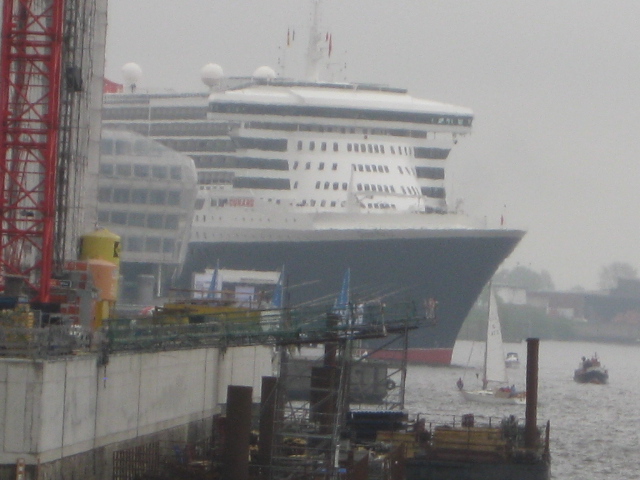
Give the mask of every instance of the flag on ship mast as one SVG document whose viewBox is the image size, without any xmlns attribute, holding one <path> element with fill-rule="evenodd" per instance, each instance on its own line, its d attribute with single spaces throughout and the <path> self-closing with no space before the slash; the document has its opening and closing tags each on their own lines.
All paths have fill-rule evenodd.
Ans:
<svg viewBox="0 0 640 480">
<path fill-rule="evenodd" d="M 275 287 L 272 299 L 272 303 L 273 307 L 278 308 L 283 308 L 283 300 L 284 294 L 283 296 L 284 275 L 285 269 L 283 264 L 281 271 L 278 281 Z"/>
<path fill-rule="evenodd" d="M 343 278 L 342 287 L 339 295 L 336 300 L 334 304 L 334 311 L 340 315 L 345 319 L 347 315 L 347 310 L 350 300 L 350 268 L 347 268 Z"/>
<path fill-rule="evenodd" d="M 221 298 L 221 279 L 219 273 L 219 261 L 218 261 L 214 270 L 211 281 L 209 285 L 209 290 L 207 298 Z"/>
</svg>

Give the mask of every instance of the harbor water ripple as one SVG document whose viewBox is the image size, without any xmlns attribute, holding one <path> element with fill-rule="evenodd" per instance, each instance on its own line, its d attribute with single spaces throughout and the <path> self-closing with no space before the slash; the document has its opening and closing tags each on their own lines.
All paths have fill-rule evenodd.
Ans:
<svg viewBox="0 0 640 480">
<path fill-rule="evenodd" d="M 549 419 L 551 423 L 552 478 L 558 480 L 577 480 L 590 479 L 599 480 L 640 479 L 640 374 L 640 345 L 620 345 L 578 342 L 540 341 L 539 355 L 538 424 L 542 425 Z M 456 380 L 463 377 L 466 388 L 474 388 L 479 380 L 475 375 L 481 371 L 484 344 L 460 341 L 455 346 L 451 367 L 409 366 L 406 393 L 406 407 L 409 412 L 425 414 L 429 418 L 446 420 L 452 416 L 473 413 L 477 418 L 492 417 L 498 422 L 502 417 L 512 414 L 524 420 L 525 406 L 497 406 L 466 402 L 457 391 Z M 573 372 L 582 356 L 589 356 L 597 353 L 602 363 L 609 371 L 609 383 L 605 385 L 579 384 L 573 381 Z M 526 371 L 526 342 L 519 344 L 505 344 L 505 351 L 516 351 L 522 364 L 518 369 L 508 369 L 510 381 L 524 390 Z"/>
</svg>

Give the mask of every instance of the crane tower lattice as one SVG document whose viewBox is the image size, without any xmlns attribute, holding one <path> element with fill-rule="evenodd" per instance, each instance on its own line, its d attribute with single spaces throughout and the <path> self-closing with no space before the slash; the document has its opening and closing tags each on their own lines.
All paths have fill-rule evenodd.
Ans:
<svg viewBox="0 0 640 480">
<path fill-rule="evenodd" d="M 0 274 L 4 283 L 9 276 L 21 276 L 33 291 L 33 299 L 42 302 L 49 302 L 53 268 L 59 133 L 64 13 L 64 0 L 3 0 L 2 21 L 2 37 L 0 51 L 0 221 Z"/>
</svg>

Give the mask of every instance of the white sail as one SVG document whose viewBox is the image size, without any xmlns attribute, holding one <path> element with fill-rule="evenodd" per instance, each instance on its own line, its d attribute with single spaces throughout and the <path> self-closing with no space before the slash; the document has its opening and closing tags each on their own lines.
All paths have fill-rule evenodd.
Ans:
<svg viewBox="0 0 640 480">
<path fill-rule="evenodd" d="M 500 323 L 497 306 L 497 302 L 493 291 L 490 291 L 489 308 L 485 357 L 485 365 L 484 378 L 490 382 L 508 383 L 508 379 L 505 366 L 504 353 Z"/>
</svg>

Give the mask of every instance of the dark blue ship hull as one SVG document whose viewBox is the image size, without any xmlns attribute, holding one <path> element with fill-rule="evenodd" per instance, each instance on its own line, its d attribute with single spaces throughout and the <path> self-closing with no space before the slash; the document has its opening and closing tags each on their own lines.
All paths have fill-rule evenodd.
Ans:
<svg viewBox="0 0 640 480">
<path fill-rule="evenodd" d="M 422 352 L 426 349 L 444 352 L 435 363 L 449 363 L 453 346 L 463 321 L 486 283 L 522 238 L 524 232 L 512 230 L 487 230 L 425 238 L 399 238 L 368 240 L 358 240 L 277 242 L 191 243 L 183 271 L 183 280 L 187 281 L 193 274 L 218 265 L 223 269 L 278 270 L 284 267 L 287 291 L 287 303 L 292 306 L 311 301 L 328 304 L 334 301 L 340 291 L 343 275 L 348 267 L 351 271 L 351 302 L 378 300 L 389 303 L 412 300 L 420 309 L 430 297 L 438 301 L 437 317 L 434 323 L 410 332 L 409 351 Z"/>
</svg>

